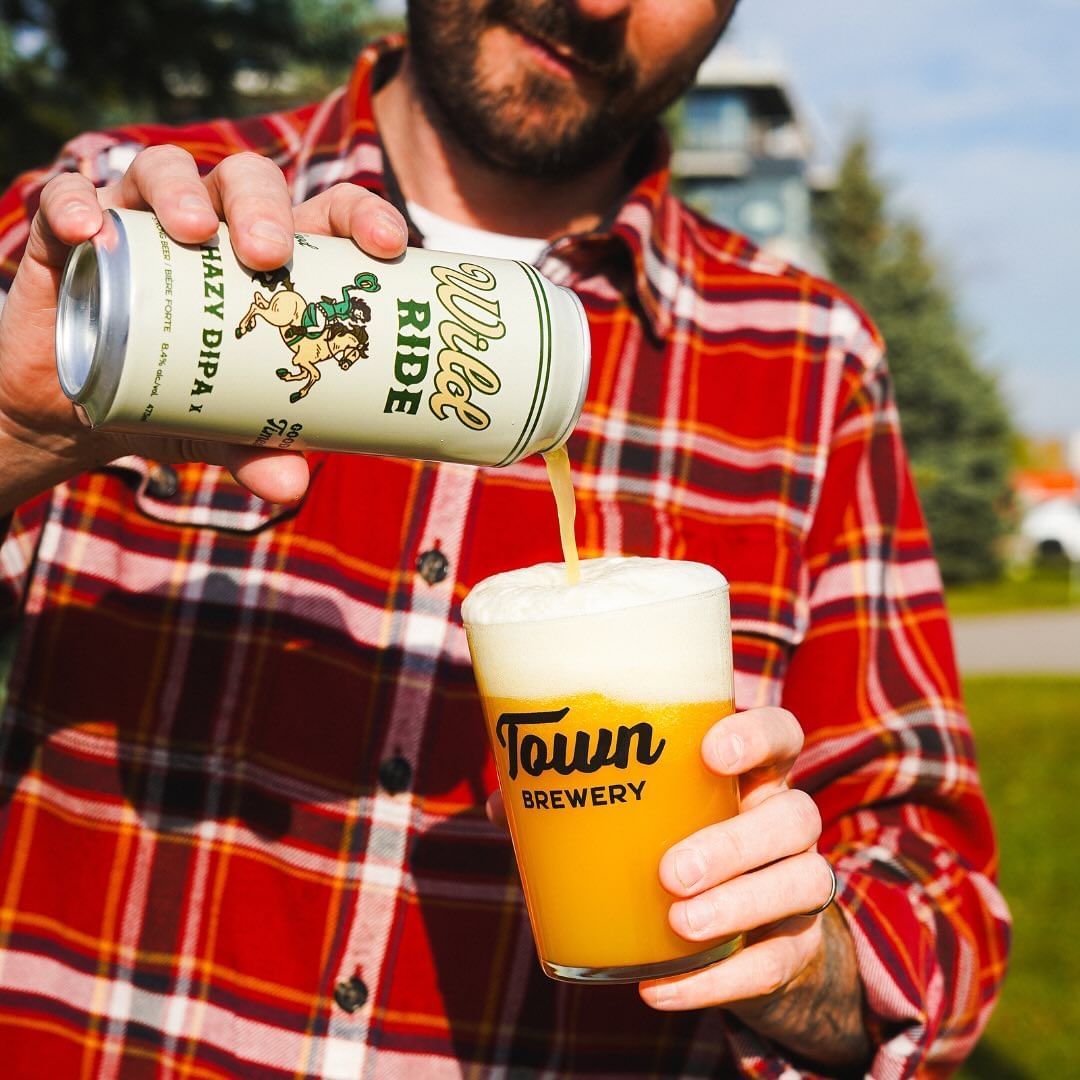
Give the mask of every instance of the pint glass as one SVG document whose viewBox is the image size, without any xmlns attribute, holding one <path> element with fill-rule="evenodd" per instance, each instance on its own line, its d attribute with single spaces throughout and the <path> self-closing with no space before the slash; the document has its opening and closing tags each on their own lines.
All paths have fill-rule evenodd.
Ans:
<svg viewBox="0 0 1080 1080">
<path fill-rule="evenodd" d="M 563 564 L 545 564 L 494 576 L 478 584 L 463 605 L 464 620 L 539 959 L 547 975 L 568 981 L 627 982 L 690 971 L 726 957 L 742 944 L 739 936 L 704 943 L 684 941 L 670 929 L 667 912 L 674 898 L 659 884 L 658 869 L 662 853 L 692 832 L 738 813 L 737 780 L 709 773 L 701 758 L 701 740 L 711 725 L 734 709 L 727 582 L 717 570 L 701 564 L 639 558 L 583 560 L 580 584 L 567 585 Z"/>
</svg>

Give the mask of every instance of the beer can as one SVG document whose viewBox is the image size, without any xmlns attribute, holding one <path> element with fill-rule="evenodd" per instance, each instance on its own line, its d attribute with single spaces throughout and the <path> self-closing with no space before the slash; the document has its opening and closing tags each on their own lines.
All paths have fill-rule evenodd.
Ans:
<svg viewBox="0 0 1080 1080">
<path fill-rule="evenodd" d="M 564 444 L 580 415 L 589 376 L 590 344 L 585 312 L 573 291 L 552 284 L 525 262 L 413 249 L 393 261 L 367 256 L 349 239 L 297 233 L 291 262 L 276 271 L 255 272 L 236 260 L 225 224 L 207 245 L 184 245 L 172 239 L 149 211 L 109 210 L 100 234 L 71 251 L 61 280 L 56 327 L 57 368 L 62 388 L 94 427 L 136 433 L 189 437 L 280 449 L 318 448 L 501 467 Z"/>
</svg>

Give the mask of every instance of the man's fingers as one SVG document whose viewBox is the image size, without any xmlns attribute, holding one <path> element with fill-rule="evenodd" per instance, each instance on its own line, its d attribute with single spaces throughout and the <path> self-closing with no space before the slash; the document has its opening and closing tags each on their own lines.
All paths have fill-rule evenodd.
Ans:
<svg viewBox="0 0 1080 1080">
<path fill-rule="evenodd" d="M 706 941 L 769 925 L 815 909 L 826 903 L 832 894 L 833 878 L 826 860 L 816 852 L 803 852 L 759 870 L 745 874 L 683 901 L 674 903 L 669 910 L 669 922 L 675 932 L 689 941 Z"/>
<path fill-rule="evenodd" d="M 505 810 L 505 808 L 500 789 L 495 789 L 488 798 L 486 804 L 486 815 L 491 823 L 504 829 L 508 828 Z"/>
<path fill-rule="evenodd" d="M 99 433 L 103 444 L 98 455 L 102 463 L 131 453 L 158 462 L 190 462 L 224 466 L 229 469 L 238 482 L 258 497 L 269 502 L 286 505 L 296 503 L 306 492 L 310 478 L 308 463 L 301 453 L 296 451 L 264 450 L 212 441 L 149 436 L 135 436 L 125 433 Z"/>
<path fill-rule="evenodd" d="M 120 183 L 102 191 L 104 205 L 154 211 L 168 234 L 181 243 L 203 243 L 214 236 L 222 219 L 228 224 L 232 245 L 240 261 L 255 270 L 271 270 L 287 263 L 292 253 L 293 227 L 291 199 L 283 173 L 271 160 L 249 151 L 228 156 L 203 179 L 191 154 L 178 146 L 162 145 L 146 148 L 136 156 Z"/>
<path fill-rule="evenodd" d="M 408 236 L 404 218 L 390 203 L 356 184 L 338 184 L 315 196 L 294 210 L 296 226 L 300 230 L 352 238 L 366 253 L 383 258 L 395 258 L 405 250 Z"/>
<path fill-rule="evenodd" d="M 272 161 L 255 153 L 246 152 L 227 157 L 206 177 L 207 190 L 227 223 L 233 248 L 242 264 L 257 270 L 275 269 L 287 263 L 292 253 L 294 226 L 291 198 L 283 173 Z"/>
<path fill-rule="evenodd" d="M 80 174 L 68 173 L 54 178 L 43 188 L 38 212 L 34 217 L 27 244 L 27 257 L 56 269 L 61 268 L 71 247 L 92 237 L 102 226 L 102 213 L 94 186 Z"/>
<path fill-rule="evenodd" d="M 118 184 L 102 190 L 102 202 L 108 206 L 131 209 L 152 209 L 169 235 L 181 243 L 203 243 L 216 233 L 220 218 L 191 154 L 178 146 L 160 145 L 147 148 L 138 153 Z"/>
<path fill-rule="evenodd" d="M 246 447 L 228 446 L 222 448 L 222 463 L 228 468 L 237 481 L 258 497 L 272 503 L 288 505 L 299 501 L 306 492 L 310 478 L 308 463 L 301 453 L 290 451 L 256 451 Z"/>
<path fill-rule="evenodd" d="M 666 890 L 678 897 L 694 896 L 716 885 L 783 858 L 806 851 L 816 843 L 821 831 L 820 813 L 809 794 L 797 789 L 785 789 L 754 808 L 727 820 L 704 828 L 665 852 L 660 863 L 660 881 Z"/>
<path fill-rule="evenodd" d="M 705 736 L 702 746 L 702 756 L 708 768 L 721 775 L 740 775 L 765 768 L 775 775 L 786 776 L 803 746 L 803 732 L 796 718 L 786 709 L 766 707 L 731 714 L 712 726 Z"/>
<path fill-rule="evenodd" d="M 778 927 L 774 933 L 711 967 L 670 979 L 641 983 L 638 991 L 645 1003 L 658 1010 L 673 1011 L 713 1007 L 772 995 L 782 990 L 805 969 L 819 949 L 822 937 L 821 920 L 794 919 Z"/>
</svg>

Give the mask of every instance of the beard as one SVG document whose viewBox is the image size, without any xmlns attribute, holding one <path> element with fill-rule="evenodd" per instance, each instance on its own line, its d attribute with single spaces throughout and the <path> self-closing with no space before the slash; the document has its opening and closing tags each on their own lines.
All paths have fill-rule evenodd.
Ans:
<svg viewBox="0 0 1080 1080">
<path fill-rule="evenodd" d="M 515 177 L 556 180 L 574 179 L 624 151 L 652 126 L 663 110 L 690 86 L 700 63 L 720 34 L 701 42 L 646 84 L 625 45 L 624 21 L 583 19 L 572 5 L 551 0 L 409 0 L 408 27 L 416 82 L 431 120 L 477 160 L 496 171 Z M 510 28 L 568 54 L 567 61 L 576 71 L 575 79 L 566 78 L 523 64 L 502 86 L 488 86 L 483 73 L 480 43 L 485 30 L 497 27 Z"/>
</svg>

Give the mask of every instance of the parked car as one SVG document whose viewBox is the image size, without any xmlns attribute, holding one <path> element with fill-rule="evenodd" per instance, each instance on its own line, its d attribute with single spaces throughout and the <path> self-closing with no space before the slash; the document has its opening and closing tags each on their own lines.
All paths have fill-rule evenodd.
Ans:
<svg viewBox="0 0 1080 1080">
<path fill-rule="evenodd" d="M 1029 556 L 1039 556 L 1045 558 L 1065 557 L 1071 562 L 1080 564 L 1080 500 L 1070 497 L 1058 497 L 1043 501 L 1027 510 L 1022 517 L 1019 531 L 1023 546 Z"/>
</svg>

